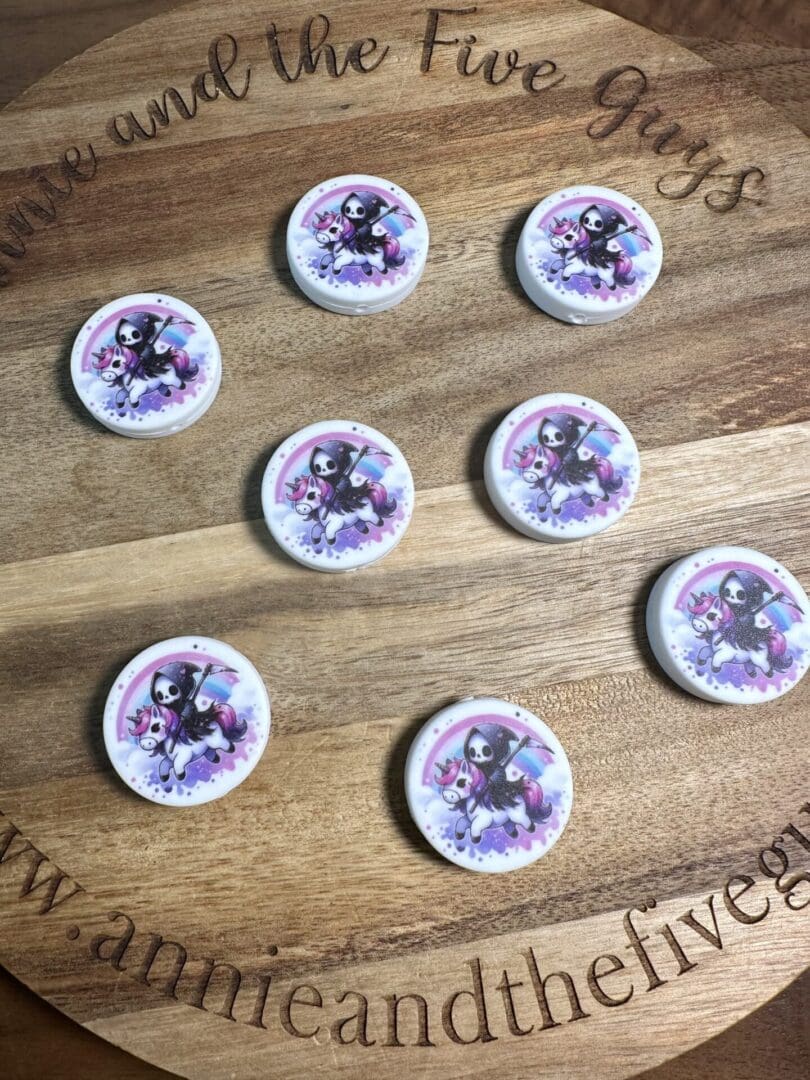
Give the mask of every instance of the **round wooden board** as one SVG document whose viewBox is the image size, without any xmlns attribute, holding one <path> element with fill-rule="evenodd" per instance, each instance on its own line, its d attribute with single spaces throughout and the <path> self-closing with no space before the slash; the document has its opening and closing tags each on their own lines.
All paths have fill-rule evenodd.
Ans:
<svg viewBox="0 0 810 1080">
<path fill-rule="evenodd" d="M 653 577 L 677 556 L 718 541 L 748 544 L 771 552 L 807 583 L 807 141 L 760 101 L 729 87 L 699 58 L 612 15 L 573 3 L 484 3 L 466 15 L 441 15 L 438 38 L 476 35 L 473 62 L 492 48 L 518 50 L 520 62 L 552 60 L 564 80 L 532 94 L 521 86 L 519 71 L 500 85 L 461 75 L 454 46 L 436 45 L 429 71 L 420 73 L 427 11 L 360 1 L 331 12 L 330 39 L 342 57 L 349 42 L 372 36 L 390 48 L 379 68 L 331 79 L 323 69 L 283 82 L 268 59 L 267 25 L 274 22 L 289 66 L 294 68 L 299 26 L 314 12 L 299 2 L 197 4 L 116 36 L 50 75 L 0 115 L 2 220 L 15 204 L 32 225 L 21 258 L 1 254 L 5 432 L 2 568 L 0 573 L 4 722 L 0 725 L 0 961 L 32 988 L 96 1033 L 166 1068 L 189 1076 L 381 1076 L 401 1067 L 420 1076 L 625 1076 L 675 1056 L 762 1004 L 807 965 L 807 883 L 789 878 L 808 866 L 807 715 L 810 682 L 767 708 L 727 709 L 689 698 L 662 678 L 642 634 L 644 603 Z M 437 707 L 469 692 L 507 696 L 541 714 L 561 737 L 575 769 L 575 812 L 563 839 L 540 863 L 501 877 L 468 874 L 433 856 L 409 823 L 402 792 L 403 759 L 414 732 Z M 125 660 L 153 640 L 192 630 L 226 639 L 254 660 L 274 696 L 274 734 L 260 768 L 225 801 L 176 814 L 134 798 L 114 777 L 102 750 L 100 716 L 110 680 Z M 274 549 L 259 520 L 258 482 L 272 446 L 319 416 L 357 414 L 395 438 L 411 461 L 419 493 L 407 540 L 384 562 L 356 575 L 326 577 L 293 565 Z M 545 548 L 506 529 L 488 505 L 480 482 L 483 449 L 497 421 L 517 401 L 545 390 L 581 390 L 621 414 L 635 433 L 643 458 L 642 488 L 631 514 L 602 538 Z M 83 413 L 70 386 L 67 357 L 85 315 L 117 294 L 164 287 L 200 308 L 219 334 L 226 377 L 214 409 L 199 424 L 170 440 L 141 443 L 107 434 Z M 392 312 L 345 320 L 312 307 L 292 285 L 282 252 L 286 217 L 298 194 L 325 176 L 361 169 L 400 181 L 420 201 L 431 225 L 431 259 L 414 297 Z M 656 289 L 619 324 L 580 330 L 551 322 L 521 296 L 512 268 L 515 240 L 528 210 L 547 191 L 586 179 L 638 197 L 657 219 L 665 244 L 665 267 Z M 153 140 L 116 146 L 104 132 L 111 115 L 129 112 L 145 121 L 147 100 L 173 85 L 189 100 L 218 35 L 231 34 L 238 53 L 226 78 L 243 99 L 200 103 L 197 117 L 171 119 Z M 602 74 L 628 64 L 647 80 L 634 113 L 599 139 L 620 110 L 594 101 Z M 80 146 L 83 175 L 45 223 L 24 200 L 40 197 L 42 173 L 66 187 L 57 164 L 65 147 Z M 611 106 L 625 100 L 640 76 L 628 73 L 607 92 Z M 667 198 L 718 157 L 710 173 L 684 198 Z M 775 881 L 777 835 L 791 870 Z M 653 144 L 670 122 L 683 129 L 666 145 Z M 649 939 L 632 949 L 624 919 Z M 701 139 L 709 145 L 686 162 L 684 148 Z"/>
</svg>

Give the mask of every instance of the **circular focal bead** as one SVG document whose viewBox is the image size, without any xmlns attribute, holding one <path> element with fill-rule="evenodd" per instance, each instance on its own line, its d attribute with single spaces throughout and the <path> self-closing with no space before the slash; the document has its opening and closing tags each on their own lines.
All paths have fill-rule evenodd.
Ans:
<svg viewBox="0 0 810 1080">
<path fill-rule="evenodd" d="M 549 541 L 577 540 L 602 531 L 618 520 L 630 508 L 639 484 L 640 460 L 635 441 L 624 423 L 604 405 L 573 394 L 549 394 L 530 399 L 514 409 L 496 429 L 485 455 L 484 476 L 489 496 L 501 516 L 517 530 L 533 538 Z"/>
<path fill-rule="evenodd" d="M 417 202 L 406 192 L 387 180 L 368 175 L 350 174 L 329 180 L 311 189 L 297 204 L 291 215 L 287 231 L 287 257 L 292 274 L 298 286 L 315 303 L 331 311 L 353 315 L 372 314 L 396 305 L 414 289 L 423 271 L 427 256 L 429 238 L 427 222 Z"/>
<path fill-rule="evenodd" d="M 415 823 L 431 845 L 447 859 L 469 869 L 496 873 L 517 869 L 542 857 L 560 837 L 571 813 L 573 789 L 570 765 L 560 742 L 547 725 L 528 711 L 497 698 L 469 698 L 442 710 L 424 725 L 411 746 L 405 768 L 406 798 Z"/>
<path fill-rule="evenodd" d="M 676 562 L 659 577 L 650 595 L 646 615 L 648 637 L 656 659 L 670 677 L 688 692 L 711 701 L 733 704 L 756 704 L 778 697 L 790 690 L 806 673 L 810 655 L 810 605 L 803 589 L 791 573 L 769 556 L 745 547 L 723 547 L 706 548 Z"/>
<path fill-rule="evenodd" d="M 240 784 L 253 771 L 265 748 L 271 727 L 270 702 L 264 683 L 251 662 L 226 643 L 199 636 L 186 636 L 159 642 L 137 655 L 119 674 L 107 698 L 104 716 L 104 739 L 109 758 L 124 783 L 146 799 L 172 806 L 189 806 L 216 800 Z"/>
<path fill-rule="evenodd" d="M 520 236 L 516 256 L 516 267 L 519 279 L 529 298 L 546 313 L 558 319 L 575 324 L 594 324 L 608 322 L 630 312 L 652 287 L 661 269 L 663 249 L 660 235 L 650 215 L 633 200 L 619 192 L 603 187 L 583 185 L 562 190 L 547 197 L 531 211 Z"/>
<path fill-rule="evenodd" d="M 74 342 L 71 359 L 71 376 L 80 400 L 98 421 L 117 433 L 138 438 L 149 438 L 172 434 L 189 426 L 203 415 L 216 398 L 221 378 L 221 358 L 218 343 L 207 321 L 190 305 L 164 294 L 135 294 L 118 299 L 98 310 L 81 329 Z"/>
<path fill-rule="evenodd" d="M 326 421 L 307 426 L 283 442 L 269 460 L 262 483 L 262 504 L 267 525 L 277 544 L 294 559 L 313 568 L 326 571 L 353 570 L 381 559 L 399 543 L 410 521 L 414 502 L 413 480 L 407 462 L 394 443 L 373 428 L 351 421 Z"/>
</svg>

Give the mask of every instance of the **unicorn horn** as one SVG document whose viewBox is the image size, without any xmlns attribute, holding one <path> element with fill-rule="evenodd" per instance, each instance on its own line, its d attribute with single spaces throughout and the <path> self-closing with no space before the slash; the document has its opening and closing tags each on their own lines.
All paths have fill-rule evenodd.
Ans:
<svg viewBox="0 0 810 1080">
<path fill-rule="evenodd" d="M 700 603 L 699 602 L 700 598 L 695 592 L 691 592 L 691 598 L 694 604 Z"/>
</svg>

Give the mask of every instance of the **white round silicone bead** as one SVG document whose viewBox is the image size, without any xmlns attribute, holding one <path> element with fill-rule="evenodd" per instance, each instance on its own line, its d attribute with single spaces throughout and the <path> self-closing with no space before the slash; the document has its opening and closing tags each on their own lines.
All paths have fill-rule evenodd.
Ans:
<svg viewBox="0 0 810 1080">
<path fill-rule="evenodd" d="M 487 448 L 484 465 L 485 484 L 492 503 L 504 519 L 518 531 L 534 539 L 555 542 L 579 540 L 607 529 L 627 512 L 637 492 L 640 475 L 640 459 L 634 439 L 624 423 L 608 407 L 580 395 L 557 393 L 535 397 L 514 408 L 496 429 Z M 572 457 L 575 468 L 569 471 L 565 466 L 566 457 Z"/>
<path fill-rule="evenodd" d="M 405 765 L 405 790 L 410 813 L 425 839 L 446 859 L 464 868 L 498 874 L 521 868 L 543 857 L 559 839 L 568 822 L 573 802 L 573 783 L 570 765 L 560 741 L 543 721 L 528 711 L 496 697 L 467 698 L 438 712 L 424 725 L 412 743 Z"/>
<path fill-rule="evenodd" d="M 632 311 L 655 283 L 661 268 L 663 253 L 661 237 L 652 218 L 636 201 L 617 191 L 593 185 L 581 185 L 556 192 L 543 200 L 530 212 L 522 230 L 516 253 L 516 267 L 519 280 L 530 299 L 547 314 L 571 324 L 598 324 L 613 320 Z"/>
<path fill-rule="evenodd" d="M 786 568 L 765 554 L 745 547 L 720 546 L 704 549 L 677 561 L 659 576 L 649 596 L 646 612 L 647 635 L 654 655 L 665 672 L 687 692 L 709 701 L 730 704 L 758 704 L 778 697 L 792 689 L 806 673 L 810 651 L 809 602 L 801 585 Z"/>
<path fill-rule="evenodd" d="M 417 202 L 404 190 L 386 179 L 362 174 L 350 174 L 331 179 L 315 186 L 301 198 L 291 214 L 287 231 L 287 256 L 292 276 L 301 290 L 319 306 L 340 314 L 363 315 L 381 312 L 403 301 L 417 285 L 425 266 L 429 242 L 427 222 Z"/>
<path fill-rule="evenodd" d="M 139 653 L 118 675 L 108 695 L 103 720 L 104 741 L 110 761 L 124 783 L 142 797 L 167 806 L 194 806 L 220 798 L 243 782 L 259 762 L 268 740 L 271 724 L 270 701 L 262 678 L 249 660 L 227 643 L 190 634 L 160 642 Z"/>
<path fill-rule="evenodd" d="M 273 454 L 265 470 L 262 486 L 262 502 L 265 519 L 274 540 L 289 556 L 308 567 L 328 572 L 353 571 L 383 558 L 399 543 L 412 518 L 415 485 L 407 461 L 394 443 L 379 431 L 358 422 L 336 420 L 314 423 L 287 438 Z"/>
<path fill-rule="evenodd" d="M 103 306 L 85 323 L 74 341 L 71 358 L 71 375 L 76 392 L 88 411 L 102 424 L 116 433 L 136 438 L 151 438 L 174 434 L 193 424 L 209 409 L 218 394 L 221 378 L 221 357 L 218 343 L 207 321 L 191 306 L 166 294 L 131 294 Z"/>
</svg>

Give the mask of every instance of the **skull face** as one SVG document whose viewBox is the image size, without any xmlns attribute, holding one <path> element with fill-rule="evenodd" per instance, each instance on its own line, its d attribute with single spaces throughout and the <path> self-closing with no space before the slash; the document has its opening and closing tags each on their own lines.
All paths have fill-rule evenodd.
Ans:
<svg viewBox="0 0 810 1080">
<path fill-rule="evenodd" d="M 139 329 L 127 321 L 123 321 L 119 326 L 116 334 L 116 338 L 119 344 L 131 348 L 137 348 L 143 339 L 143 335 Z"/>
<path fill-rule="evenodd" d="M 316 475 L 324 480 L 335 476 L 338 467 L 336 461 L 326 452 L 322 450 L 317 450 L 313 456 L 312 463 L 312 467 Z"/>
<path fill-rule="evenodd" d="M 483 736 L 479 733 L 475 733 L 470 740 L 468 744 L 468 751 L 469 759 L 474 763 L 480 766 L 492 765 L 494 758 L 494 754 L 493 749 Z"/>
<path fill-rule="evenodd" d="M 736 576 L 732 575 L 727 580 L 722 590 L 723 598 L 730 606 L 738 608 L 743 606 L 747 599 L 747 594 L 740 581 Z"/>
<path fill-rule="evenodd" d="M 559 450 L 565 442 L 565 435 L 554 423 L 547 421 L 543 423 L 541 431 L 541 439 L 544 445 L 550 449 L 555 450 Z"/>
<path fill-rule="evenodd" d="M 366 217 L 366 208 L 356 195 L 350 195 L 346 200 L 342 208 L 347 217 L 354 223 L 362 223 Z"/>
<path fill-rule="evenodd" d="M 159 675 L 155 681 L 153 689 L 154 696 L 161 705 L 172 708 L 177 705 L 181 699 L 181 693 L 179 687 L 169 678 L 163 675 Z"/>
<path fill-rule="evenodd" d="M 603 231 L 604 223 L 600 214 L 594 209 L 588 209 L 582 217 L 582 224 L 586 230 L 592 233 L 597 233 Z"/>
</svg>

